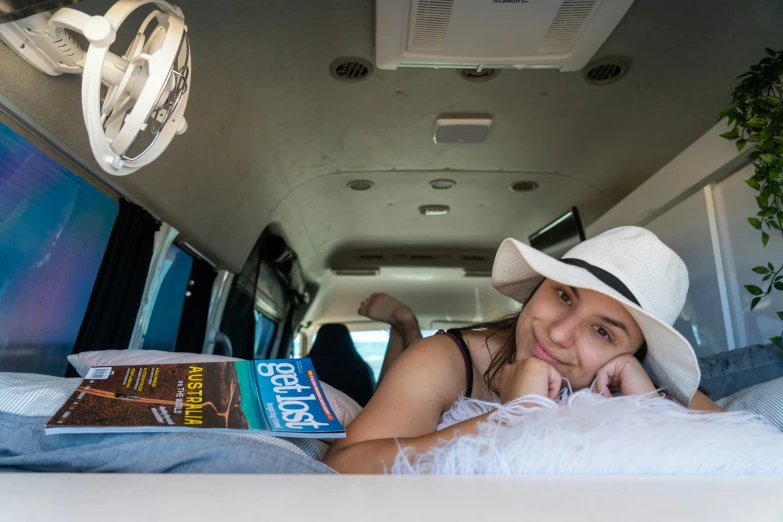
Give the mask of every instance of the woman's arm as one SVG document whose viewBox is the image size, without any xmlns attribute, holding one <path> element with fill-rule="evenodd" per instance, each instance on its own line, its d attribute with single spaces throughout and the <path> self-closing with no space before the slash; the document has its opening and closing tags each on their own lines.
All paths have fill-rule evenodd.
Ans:
<svg viewBox="0 0 783 522">
<path fill-rule="evenodd" d="M 720 412 L 725 412 L 725 410 L 723 409 L 701 392 L 698 390 L 691 400 L 688 408 L 694 410 L 698 410 Z"/>
<path fill-rule="evenodd" d="M 380 473 L 392 465 L 398 451 L 398 443 L 423 451 L 437 443 L 438 438 L 448 437 L 454 430 L 435 433 L 440 417 L 466 388 L 465 367 L 458 347 L 446 336 L 435 336 L 420 341 L 404 351 L 390 369 L 371 400 L 361 413 L 347 426 L 347 437 L 332 444 L 323 462 L 342 473 Z"/>
<path fill-rule="evenodd" d="M 462 422 L 435 432 L 441 414 L 449 408 L 464 390 L 466 385 L 463 361 L 456 346 L 446 336 L 435 336 L 418 343 L 400 357 L 367 407 L 348 427 L 347 437 L 333 445 L 323 461 L 341 473 L 381 473 L 390 468 L 401 448 L 411 448 L 414 454 L 425 452 L 443 440 L 449 440 L 458 435 L 477 433 L 479 423 L 487 420 L 489 413 Z M 551 365 L 538 359 L 532 358 L 514 362 L 504 367 L 499 386 L 500 398 L 503 403 L 527 395 L 542 395 L 554 399 L 559 393 L 562 377 Z"/>
<path fill-rule="evenodd" d="M 390 470 L 401 448 L 412 448 L 414 454 L 423 453 L 442 441 L 449 440 L 458 435 L 473 434 L 477 433 L 478 423 L 486 421 L 491 412 L 459 423 L 435 432 L 415 437 L 397 438 L 389 438 L 363 441 L 341 448 L 332 446 L 323 461 L 326 464 L 341 473 L 380 474 Z"/>
</svg>

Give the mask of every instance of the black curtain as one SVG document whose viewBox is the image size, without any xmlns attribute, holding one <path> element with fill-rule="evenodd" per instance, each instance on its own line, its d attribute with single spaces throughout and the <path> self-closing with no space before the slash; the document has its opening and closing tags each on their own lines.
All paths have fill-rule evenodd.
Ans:
<svg viewBox="0 0 783 522">
<path fill-rule="evenodd" d="M 194 257 L 188 285 L 188 291 L 191 295 L 186 294 L 177 336 L 175 351 L 179 352 L 202 353 L 206 332 L 212 288 L 216 273 L 208 262 Z"/>
<path fill-rule="evenodd" d="M 154 235 L 160 225 L 149 213 L 142 208 L 121 198 L 119 202 L 119 211 L 94 285 L 83 321 L 72 353 L 95 350 L 124 349 L 128 347 L 142 297 L 154 248 Z M 69 366 L 68 375 L 75 375 Z"/>
</svg>

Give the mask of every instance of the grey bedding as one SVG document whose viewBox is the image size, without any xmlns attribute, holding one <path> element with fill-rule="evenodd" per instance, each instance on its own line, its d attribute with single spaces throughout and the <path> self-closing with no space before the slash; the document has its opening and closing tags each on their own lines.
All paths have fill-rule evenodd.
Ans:
<svg viewBox="0 0 783 522">
<path fill-rule="evenodd" d="M 330 468 L 307 455 L 305 451 L 286 440 L 241 433 L 201 433 L 44 435 L 43 427 L 49 417 L 36 417 L 0 412 L 0 472 L 31 471 L 65 472 L 184 473 L 252 473 L 325 474 L 334 473 Z"/>
<path fill-rule="evenodd" d="M 716 400 L 730 395 L 740 390 L 781 377 L 783 373 L 783 350 L 773 345 L 752 345 L 739 349 L 700 358 L 699 364 L 702 375 L 701 385 L 709 390 L 711 399 Z"/>
</svg>

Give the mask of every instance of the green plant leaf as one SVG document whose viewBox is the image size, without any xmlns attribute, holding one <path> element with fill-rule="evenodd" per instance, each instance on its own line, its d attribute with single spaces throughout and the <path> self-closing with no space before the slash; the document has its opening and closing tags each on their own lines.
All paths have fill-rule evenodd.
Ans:
<svg viewBox="0 0 783 522">
<path fill-rule="evenodd" d="M 761 222 L 759 219 L 755 218 L 747 218 L 751 226 L 758 230 L 761 230 Z"/>
<path fill-rule="evenodd" d="M 745 139 L 739 139 L 736 143 L 737 150 L 740 152 L 743 150 L 747 142 Z"/>
<path fill-rule="evenodd" d="M 762 278 L 762 282 L 768 281 L 772 276 L 774 274 L 767 274 Z"/>
<path fill-rule="evenodd" d="M 774 265 L 770 262 L 769 262 L 767 266 L 768 267 L 770 271 L 774 271 L 775 269 Z"/>
<path fill-rule="evenodd" d="M 752 178 L 751 178 L 747 180 L 746 179 L 745 183 L 752 188 L 756 190 L 760 190 L 760 183 L 756 180 Z M 740 144 L 739 140 L 737 143 Z"/>
<path fill-rule="evenodd" d="M 728 108 L 723 110 L 718 114 L 723 117 L 729 116 L 734 113 L 736 109 L 734 107 L 730 107 Z"/>
<path fill-rule="evenodd" d="M 783 320 L 783 312 L 779 311 L 777 312 L 776 313 L 779 319 Z"/>
<path fill-rule="evenodd" d="M 776 290 L 783 291 L 783 282 L 778 282 L 773 284 Z"/>
<path fill-rule="evenodd" d="M 761 266 L 757 266 L 752 269 L 752 271 L 758 274 L 767 274 L 769 273 L 769 269 L 767 267 Z"/>
<path fill-rule="evenodd" d="M 760 155 L 759 158 L 766 163 L 770 165 L 774 165 L 777 164 L 777 158 L 775 155 L 766 153 Z"/>
<path fill-rule="evenodd" d="M 760 134 L 751 134 L 747 139 L 747 141 L 752 143 L 761 141 L 760 140 Z"/>
<path fill-rule="evenodd" d="M 774 96 L 766 96 L 765 99 L 767 102 L 774 106 L 779 106 L 783 101 L 781 98 Z"/>
<path fill-rule="evenodd" d="M 753 295 L 756 296 L 760 296 L 765 293 L 762 289 L 754 285 L 744 285 L 745 289 Z"/>
<path fill-rule="evenodd" d="M 761 297 L 754 297 L 751 302 L 751 306 L 750 310 L 753 311 L 757 305 L 758 305 L 761 300 Z"/>
<path fill-rule="evenodd" d="M 765 48 L 765 52 L 769 55 L 774 58 L 776 56 L 776 52 L 770 48 Z"/>
<path fill-rule="evenodd" d="M 762 231 L 762 242 L 764 247 L 766 247 L 769 241 L 769 235 L 765 232 Z"/>
<path fill-rule="evenodd" d="M 781 144 L 783 145 L 783 136 L 776 136 L 772 138 L 776 143 Z"/>
<path fill-rule="evenodd" d="M 745 125 L 752 128 L 762 128 L 766 125 L 767 121 L 765 118 L 757 117 L 749 120 L 745 122 Z"/>
<path fill-rule="evenodd" d="M 732 132 L 725 132 L 721 134 L 719 136 L 728 140 L 733 140 L 739 138 L 739 134 L 735 131 L 730 131 Z"/>
<path fill-rule="evenodd" d="M 772 228 L 773 228 L 779 231 L 781 230 L 781 226 L 775 221 L 774 220 L 770 220 L 769 222 L 768 220 L 768 225 Z"/>
<path fill-rule="evenodd" d="M 772 136 L 772 130 L 770 127 L 766 127 L 760 134 L 760 141 L 765 142 Z"/>
<path fill-rule="evenodd" d="M 783 348 L 783 337 L 779 336 L 775 336 L 775 337 L 770 338 L 770 341 L 777 346 L 781 348 Z"/>
</svg>

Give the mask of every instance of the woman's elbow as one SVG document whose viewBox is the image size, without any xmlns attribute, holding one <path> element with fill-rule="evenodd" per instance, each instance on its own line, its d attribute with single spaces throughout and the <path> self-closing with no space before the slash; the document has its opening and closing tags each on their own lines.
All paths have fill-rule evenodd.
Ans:
<svg viewBox="0 0 783 522">
<path fill-rule="evenodd" d="M 380 440 L 359 442 L 349 446 L 334 446 L 329 449 L 321 462 L 342 474 L 381 474 L 391 467 L 397 452 L 397 444 L 392 438 L 388 440 Z"/>
</svg>

